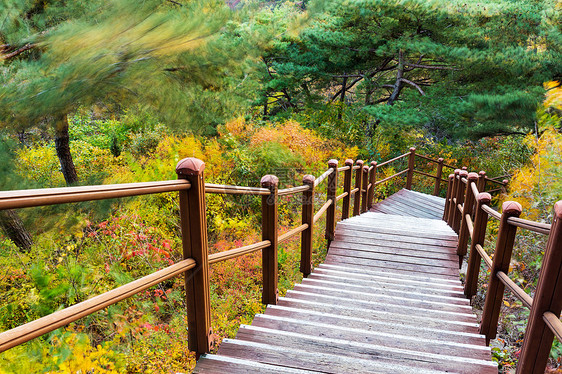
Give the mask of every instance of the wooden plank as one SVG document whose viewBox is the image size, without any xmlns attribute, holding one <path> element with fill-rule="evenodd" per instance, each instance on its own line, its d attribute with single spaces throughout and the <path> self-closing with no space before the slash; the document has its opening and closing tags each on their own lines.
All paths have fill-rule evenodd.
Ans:
<svg viewBox="0 0 562 374">
<path fill-rule="evenodd" d="M 389 365 L 399 364 L 405 362 L 414 361 L 417 368 L 422 369 L 441 370 L 461 373 L 472 374 L 481 370 L 486 370 L 481 372 L 497 373 L 497 366 L 490 361 L 469 358 L 412 351 L 406 349 L 390 348 L 368 343 L 359 343 L 323 337 L 314 337 L 301 334 L 274 330 L 267 331 L 267 329 L 255 327 L 252 331 L 241 326 L 238 336 L 246 340 L 258 343 L 274 345 L 280 348 L 305 346 L 314 353 L 328 353 L 360 359 L 380 360 Z"/>
<path fill-rule="evenodd" d="M 402 262 L 360 258 L 356 258 L 332 254 L 330 253 L 326 258 L 326 263 L 347 264 L 351 264 L 370 267 L 388 268 L 391 269 L 405 271 L 433 274 L 459 278 L 459 274 L 458 269 L 456 269 L 445 267 L 438 267 L 419 264 L 411 264 Z"/>
<path fill-rule="evenodd" d="M 195 374 L 219 373 L 238 374 L 258 373 L 259 374 L 301 374 L 316 373 L 312 371 L 283 367 L 261 363 L 256 361 L 238 359 L 226 356 L 206 354 L 202 356 L 198 362 L 196 367 L 193 372 Z"/>
<path fill-rule="evenodd" d="M 458 260 L 458 255 L 455 259 L 456 255 L 453 250 L 453 247 L 441 247 L 406 243 L 394 242 L 376 241 L 371 244 L 357 243 L 349 243 L 345 241 L 338 240 L 333 242 L 331 245 L 332 246 L 344 249 L 350 249 L 370 251 L 384 253 L 389 253 L 404 254 L 419 257 L 441 258 L 443 259 Z"/>
<path fill-rule="evenodd" d="M 317 279 L 307 278 L 303 280 L 302 285 L 315 287 L 338 288 L 356 292 L 362 292 L 366 294 L 370 293 L 378 295 L 385 295 L 402 297 L 414 300 L 433 301 L 448 303 L 454 305 L 469 305 L 469 300 L 464 298 L 457 294 L 453 296 L 432 293 L 422 292 L 417 292 L 411 289 L 399 289 L 393 288 L 387 285 L 376 285 L 378 284 L 362 285 L 355 284 L 348 282 L 342 282 L 336 279 Z"/>
<path fill-rule="evenodd" d="M 407 271 L 396 270 L 380 268 L 371 268 L 363 266 L 350 264 L 329 264 L 324 262 L 317 267 L 320 268 L 332 270 L 338 270 L 347 272 L 350 274 L 373 275 L 378 276 L 385 276 L 394 278 L 398 277 L 402 279 L 441 284 L 445 286 L 456 286 L 460 285 L 460 281 L 458 277 L 447 277 L 431 274 L 420 274 Z"/>
<path fill-rule="evenodd" d="M 314 294 L 326 295 L 341 298 L 352 298 L 357 301 L 365 301 L 377 303 L 385 303 L 400 306 L 403 308 L 413 307 L 430 311 L 434 310 L 470 314 L 472 311 L 470 305 L 466 304 L 461 305 L 442 300 L 436 301 L 428 297 L 424 299 L 423 296 L 412 294 L 403 294 L 393 293 L 387 294 L 379 293 L 375 294 L 353 289 L 343 289 L 327 285 L 321 286 L 316 284 L 312 286 L 308 284 L 297 284 L 292 292 L 299 291 Z M 286 296 L 289 297 L 289 292 Z"/>
<path fill-rule="evenodd" d="M 428 278 L 405 277 L 401 274 L 381 273 L 376 272 L 362 273 L 357 272 L 355 269 L 335 268 L 326 267 L 325 263 L 314 269 L 314 275 L 321 276 L 335 276 L 352 280 L 356 279 L 360 281 L 369 281 L 386 282 L 396 284 L 398 284 L 403 287 L 411 287 L 423 289 L 447 292 L 462 292 L 463 288 L 460 282 L 448 282 L 444 283 Z"/>
<path fill-rule="evenodd" d="M 430 195 L 424 195 L 413 193 L 410 191 L 402 190 L 386 199 L 386 201 L 394 201 L 398 199 L 402 201 L 411 201 L 421 206 L 425 206 L 430 207 L 437 212 L 441 211 L 441 215 L 444 209 L 444 199 L 437 200 L 433 199 Z"/>
<path fill-rule="evenodd" d="M 384 226 L 388 225 L 390 227 L 398 226 L 402 227 L 407 226 L 414 225 L 436 231 L 451 234 L 455 232 L 449 227 L 448 227 L 444 221 L 414 217 L 395 216 L 386 214 L 374 213 L 375 215 L 364 214 L 345 221 L 347 223 L 360 223 L 364 225 L 375 226 Z"/>
<path fill-rule="evenodd" d="M 436 329 L 441 328 L 451 332 L 478 334 L 479 327 L 474 316 L 468 317 L 465 315 L 452 315 L 456 318 L 452 318 L 450 313 L 442 315 L 435 313 L 412 313 L 402 308 L 396 308 L 386 305 L 379 305 L 379 308 L 372 304 L 358 303 L 362 307 L 360 315 L 363 319 L 386 321 L 392 326 L 406 325 L 407 326 L 411 325 L 422 326 Z M 280 297 L 278 305 L 270 306 L 266 309 L 266 314 L 270 313 L 277 314 L 268 310 L 274 307 L 297 309 L 308 311 L 336 314 L 341 317 L 358 317 L 357 308 L 357 304 L 350 301 L 342 301 L 338 299 L 322 298 L 322 295 L 313 295 L 314 300 L 294 294 L 293 297 Z"/>
<path fill-rule="evenodd" d="M 423 230 L 423 228 L 415 228 L 404 226 L 402 228 L 396 227 L 386 227 L 368 226 L 352 223 L 354 222 L 341 222 L 338 226 L 337 232 L 349 230 L 373 233 L 383 233 L 399 235 L 405 238 L 413 237 L 424 238 L 429 238 L 443 240 L 451 242 L 456 242 L 457 238 L 456 234 L 438 232 L 430 230 Z"/>
<path fill-rule="evenodd" d="M 443 355 L 451 355 L 487 361 L 490 357 L 490 348 L 484 345 L 473 345 L 441 340 L 431 336 L 419 336 L 413 337 L 408 334 L 402 335 L 397 332 L 368 331 L 362 328 L 343 327 L 320 322 L 312 322 L 295 319 L 289 320 L 281 318 L 256 318 L 251 326 L 242 325 L 240 329 L 241 335 L 247 334 L 245 339 L 256 341 L 255 339 L 251 339 L 251 335 L 258 335 L 265 330 L 254 330 L 255 327 L 276 331 L 291 332 L 306 335 L 310 337 L 320 337 L 351 342 L 362 342 L 383 347 L 394 348 Z"/>
<path fill-rule="evenodd" d="M 332 274 L 324 274 L 316 270 L 306 279 L 325 280 L 368 287 L 383 287 L 388 290 L 411 291 L 424 292 L 422 293 L 433 295 L 440 295 L 453 297 L 464 298 L 464 293 L 460 290 L 451 290 L 440 288 L 432 288 L 415 284 L 405 284 L 404 282 L 383 280 L 371 280 L 359 279 L 345 275 L 335 276 Z"/>
<path fill-rule="evenodd" d="M 439 240 L 430 238 L 412 237 L 405 237 L 396 233 L 382 232 L 362 232 L 361 236 L 358 236 L 354 230 L 346 229 L 338 229 L 336 232 L 336 240 L 344 240 L 349 242 L 366 243 L 370 243 L 374 240 L 383 240 L 395 242 L 401 242 L 421 244 L 426 244 L 436 246 L 455 248 L 456 250 L 456 241 L 446 240 Z"/>
<path fill-rule="evenodd" d="M 238 358 L 254 360 L 265 363 L 270 363 L 276 365 L 283 365 L 288 367 L 313 370 L 323 373 L 331 373 L 335 374 L 348 373 L 366 374 L 370 373 L 391 374 L 399 373 L 408 374 L 439 374 L 445 372 L 430 370 L 426 370 L 412 366 L 407 366 L 402 363 L 394 363 L 386 361 L 380 362 L 370 359 L 360 358 L 322 352 L 311 352 L 307 350 L 296 349 L 292 347 L 284 347 L 280 348 L 272 345 L 225 339 L 219 350 L 220 354 Z"/>
<path fill-rule="evenodd" d="M 370 247 L 359 248 L 355 246 L 351 248 L 343 248 L 338 242 L 338 245 L 330 246 L 330 254 L 336 254 L 347 255 L 351 257 L 378 259 L 403 262 L 414 264 L 434 265 L 437 266 L 454 267 L 454 263 L 455 259 L 451 255 L 436 253 L 395 249 L 383 247 Z M 458 264 L 458 256 L 456 260 Z"/>
<path fill-rule="evenodd" d="M 437 339 L 460 343 L 485 345 L 485 338 L 477 333 L 475 328 L 471 330 L 473 332 L 453 331 L 447 329 L 448 324 L 443 324 L 442 321 L 425 318 L 416 318 L 415 321 L 410 320 L 407 315 L 392 316 L 388 315 L 378 315 L 376 319 L 367 319 L 362 315 L 358 317 L 355 309 L 346 315 L 341 315 L 342 310 L 325 308 L 325 309 L 334 313 L 330 313 L 308 309 L 301 309 L 292 307 L 276 306 L 271 306 L 266 309 L 265 314 L 260 314 L 256 315 L 252 324 L 256 324 L 261 319 L 282 318 L 288 321 L 305 321 L 329 324 L 343 328 L 362 329 L 366 331 L 377 331 L 389 333 L 395 333 L 417 337 L 431 337 Z"/>
<path fill-rule="evenodd" d="M 403 199 L 394 195 L 385 200 L 385 204 L 387 204 L 403 211 L 409 212 L 413 214 L 418 217 L 429 218 L 433 218 L 443 214 L 443 211 L 439 212 L 438 208 L 434 208 L 430 206 L 427 202 L 420 202 L 413 199 L 409 197 Z"/>
</svg>

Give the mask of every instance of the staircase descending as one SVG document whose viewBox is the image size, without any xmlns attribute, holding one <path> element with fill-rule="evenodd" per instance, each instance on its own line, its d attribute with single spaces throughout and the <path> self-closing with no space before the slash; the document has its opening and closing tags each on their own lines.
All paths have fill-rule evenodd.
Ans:
<svg viewBox="0 0 562 374">
<path fill-rule="evenodd" d="M 337 223 L 335 240 L 331 244 L 326 260 L 275 305 L 269 305 L 264 314 L 256 315 L 251 325 L 241 325 L 235 339 L 224 339 L 216 355 L 202 355 L 195 369 L 195 373 L 465 373 L 497 373 L 484 337 L 478 334 L 478 325 L 468 300 L 464 297 L 459 277 L 456 249 L 457 236 L 441 218 L 445 199 L 407 190 L 403 190 L 374 206 L 371 211 Z"/>
</svg>

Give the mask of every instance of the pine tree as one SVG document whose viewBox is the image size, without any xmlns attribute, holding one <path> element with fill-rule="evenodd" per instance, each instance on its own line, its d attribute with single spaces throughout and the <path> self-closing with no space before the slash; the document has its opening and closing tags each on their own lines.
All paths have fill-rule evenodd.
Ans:
<svg viewBox="0 0 562 374">
<path fill-rule="evenodd" d="M 299 110 L 311 102 L 320 103 L 338 101 L 358 107 L 382 125 L 429 126 L 447 130 L 449 134 L 478 136 L 503 133 L 525 133 L 533 128 L 536 108 L 543 96 L 542 83 L 562 74 L 560 10 L 555 1 L 511 0 L 477 2 L 433 0 L 363 0 L 347 1 L 341 0 L 329 3 L 327 10 L 296 37 L 288 34 L 266 53 L 267 73 L 263 75 L 264 96 L 275 97 L 276 102 L 269 101 L 269 113 L 284 110 Z"/>
</svg>

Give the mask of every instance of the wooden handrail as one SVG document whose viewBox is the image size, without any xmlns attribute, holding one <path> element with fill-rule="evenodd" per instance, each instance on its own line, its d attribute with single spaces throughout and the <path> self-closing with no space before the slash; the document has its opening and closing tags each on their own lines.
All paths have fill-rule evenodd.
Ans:
<svg viewBox="0 0 562 374">
<path fill-rule="evenodd" d="M 429 174 L 430 173 L 421 172 L 423 171 L 414 170 L 413 172 L 416 174 L 422 175 L 435 179 L 437 179 L 437 176 Z"/>
<path fill-rule="evenodd" d="M 489 206 L 487 205 L 483 205 L 482 208 L 484 211 L 494 218 L 498 220 L 502 219 L 501 218 L 501 214 Z"/>
<path fill-rule="evenodd" d="M 298 186 L 284 189 L 278 190 L 278 196 L 284 196 L 291 195 L 302 192 L 307 191 L 310 189 L 310 186 L 306 185 L 301 185 L 303 186 Z"/>
<path fill-rule="evenodd" d="M 433 159 L 429 157 L 419 154 L 415 154 L 417 155 L 415 156 L 429 161 L 434 163 L 438 163 L 438 160 Z"/>
<path fill-rule="evenodd" d="M 332 201 L 330 200 L 324 203 L 324 204 L 317 212 L 314 216 L 313 219 L 313 223 L 317 222 L 331 205 L 332 205 Z"/>
<path fill-rule="evenodd" d="M 381 167 L 398 160 L 406 157 L 410 155 L 410 152 L 406 152 L 408 153 L 405 153 L 392 159 L 388 160 L 377 165 L 377 167 Z"/>
<path fill-rule="evenodd" d="M 196 267 L 196 262 L 192 259 L 185 259 L 163 269 L 102 294 L 91 298 L 87 300 L 51 314 L 15 328 L 1 333 L 0 336 L 0 352 L 1 352 L 54 330 L 116 303 L 136 294 L 164 281 L 183 273 Z"/>
<path fill-rule="evenodd" d="M 350 169 L 350 166 L 341 166 L 343 167 L 338 167 L 337 170 L 338 172 L 345 171 Z"/>
<path fill-rule="evenodd" d="M 507 274 L 502 271 L 495 273 L 499 279 L 523 304 L 525 306 L 530 309 L 532 306 L 533 300 L 525 291 L 509 278 Z"/>
<path fill-rule="evenodd" d="M 282 243 L 297 235 L 308 228 L 308 224 L 301 224 L 301 225 L 295 228 L 290 230 L 285 233 L 278 236 L 278 243 Z"/>
<path fill-rule="evenodd" d="M 548 311 L 543 314 L 543 319 L 546 324 L 549 328 L 555 335 L 559 341 L 562 341 L 562 323 L 559 318 L 553 313 Z"/>
<path fill-rule="evenodd" d="M 336 197 L 336 201 L 338 201 L 349 195 L 349 193 L 347 192 L 345 192 L 341 194 Z"/>
<path fill-rule="evenodd" d="M 267 248 L 271 243 L 268 239 L 260 242 L 249 245 L 220 252 L 208 255 L 208 260 L 209 264 L 213 264 L 219 262 L 235 258 L 251 253 L 261 249 Z M 282 242 L 279 238 L 277 242 Z"/>
<path fill-rule="evenodd" d="M 4 191 L 0 192 L 0 210 L 32 207 L 97 200 L 135 196 L 149 194 L 188 190 L 191 186 L 189 181 L 185 180 L 167 180 L 169 181 L 148 182 L 104 185 L 88 186 L 69 187 L 46 189 L 32 189 L 26 190 Z"/>
<path fill-rule="evenodd" d="M 317 178 L 316 178 L 314 182 L 314 186 L 316 187 L 321 183 L 330 175 L 334 172 L 334 169 L 331 168 L 327 170 L 321 175 Z"/>
<path fill-rule="evenodd" d="M 508 222 L 512 225 L 538 233 L 546 235 L 549 235 L 551 228 L 551 224 L 542 223 L 524 219 L 513 217 L 508 218 Z"/>
<path fill-rule="evenodd" d="M 245 195 L 269 195 L 269 190 L 262 188 L 247 187 L 243 186 L 229 185 L 223 185 L 207 183 L 205 185 L 205 193 L 220 194 Z"/>
<path fill-rule="evenodd" d="M 399 176 L 408 172 L 408 169 L 405 169 L 393 175 L 378 181 L 375 184 L 375 186 L 383 183 L 398 176 Z"/>
<path fill-rule="evenodd" d="M 476 244 L 475 247 L 481 257 L 484 261 L 488 268 L 491 268 L 492 266 L 492 261 L 491 257 L 487 254 L 481 244 Z"/>
</svg>

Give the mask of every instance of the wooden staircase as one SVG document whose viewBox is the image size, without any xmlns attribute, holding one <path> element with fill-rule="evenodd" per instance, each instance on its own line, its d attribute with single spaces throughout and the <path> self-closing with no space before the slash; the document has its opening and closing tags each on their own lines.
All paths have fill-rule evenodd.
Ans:
<svg viewBox="0 0 562 374">
<path fill-rule="evenodd" d="M 478 325 L 460 282 L 456 251 L 457 235 L 441 218 L 445 199 L 407 190 L 403 190 L 374 206 L 371 211 L 339 222 L 325 261 L 275 305 L 267 306 L 265 313 L 256 315 L 251 325 L 241 325 L 236 338 L 223 341 L 216 355 L 202 355 L 195 369 L 195 373 L 465 373 L 498 373 L 497 365 L 491 361 L 490 351 L 483 336 L 478 334 Z"/>
</svg>

